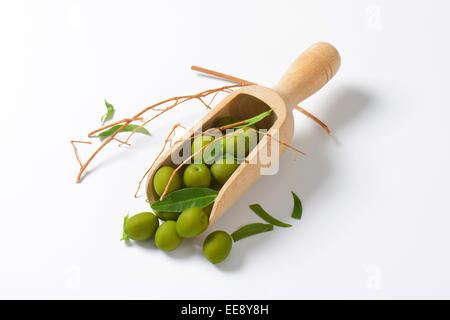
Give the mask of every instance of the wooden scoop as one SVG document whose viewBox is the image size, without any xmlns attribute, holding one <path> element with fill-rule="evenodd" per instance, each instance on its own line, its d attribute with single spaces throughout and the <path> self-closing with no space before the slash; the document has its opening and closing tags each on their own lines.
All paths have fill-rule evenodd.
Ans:
<svg viewBox="0 0 450 320">
<path fill-rule="evenodd" d="M 297 104 L 310 96 L 321 88 L 335 75 L 340 65 L 340 56 L 336 49 L 330 44 L 323 42 L 319 42 L 310 47 L 298 57 L 288 69 L 279 82 L 272 89 L 256 85 L 243 87 L 230 94 L 219 103 L 180 139 L 184 141 L 192 138 L 195 132 L 204 131 L 214 127 L 217 119 L 227 116 L 242 120 L 248 119 L 272 108 L 272 114 L 257 124 L 259 129 L 267 129 L 269 134 L 286 143 L 290 143 L 294 130 L 293 109 Z M 269 155 L 269 163 L 266 156 L 263 164 L 260 158 L 263 150 L 270 149 L 272 143 L 278 143 L 266 134 L 246 158 L 246 162 L 241 163 L 237 169 L 222 187 L 214 203 L 209 220 L 210 225 L 220 218 L 261 175 L 261 171 L 274 161 L 278 161 L 278 157 L 285 151 L 286 147 L 279 144 L 279 155 Z M 153 188 L 153 178 L 155 173 L 160 167 L 166 165 L 175 167 L 179 164 L 172 163 L 171 156 L 174 152 L 180 152 L 183 142 L 179 142 L 173 145 L 169 151 L 165 153 L 149 173 L 146 190 L 148 201 L 152 203 L 159 199 Z"/>
</svg>

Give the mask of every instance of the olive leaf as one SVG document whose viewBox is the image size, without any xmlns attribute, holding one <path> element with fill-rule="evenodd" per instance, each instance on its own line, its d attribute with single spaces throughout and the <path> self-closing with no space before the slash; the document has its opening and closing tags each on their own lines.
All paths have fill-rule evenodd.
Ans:
<svg viewBox="0 0 450 320">
<path fill-rule="evenodd" d="M 125 227 L 127 223 L 129 218 L 129 214 L 127 214 L 124 218 L 123 227 L 123 231 L 122 238 L 119 240 L 127 240 L 128 238 L 128 236 L 125 231 Z"/>
<path fill-rule="evenodd" d="M 246 120 L 247 122 L 246 124 L 235 126 L 237 127 L 232 127 L 236 129 L 252 126 L 265 118 L 271 114 L 272 110 L 272 109 L 269 110 L 260 114 L 256 116 Z"/>
<path fill-rule="evenodd" d="M 124 127 L 120 132 L 129 132 L 134 131 L 136 128 L 137 130 L 136 132 L 149 135 L 150 133 L 146 128 L 142 127 L 138 126 L 140 125 L 129 124 Z M 114 134 L 117 130 L 123 126 L 119 124 L 112 127 L 104 131 L 97 135 L 101 140 L 103 140 L 108 137 Z"/>
<path fill-rule="evenodd" d="M 251 210 L 261 218 L 267 222 L 273 225 L 281 227 L 291 227 L 292 225 L 284 223 L 278 220 L 265 211 L 259 204 L 253 204 L 249 206 Z"/>
<path fill-rule="evenodd" d="M 273 229 L 273 224 L 253 223 L 244 226 L 240 228 L 231 234 L 231 236 L 235 242 L 247 237 L 257 234 L 265 232 L 272 231 Z"/>
<path fill-rule="evenodd" d="M 198 207 L 203 208 L 209 205 L 214 202 L 218 194 L 218 191 L 208 188 L 204 188 L 194 187 L 192 188 L 186 188 L 178 190 L 168 194 L 161 200 L 154 202 L 151 206 L 153 210 L 167 212 L 181 212 L 192 207 Z"/>
<path fill-rule="evenodd" d="M 298 219 L 300 220 L 302 216 L 302 204 L 298 196 L 292 191 L 290 192 L 292 193 L 294 200 L 294 207 L 291 216 L 293 218 Z"/>
<path fill-rule="evenodd" d="M 104 101 L 107 109 L 107 113 L 101 117 L 101 121 L 103 125 L 106 121 L 107 121 L 113 118 L 113 117 L 115 110 L 112 104 L 108 103 L 106 99 Z"/>
</svg>

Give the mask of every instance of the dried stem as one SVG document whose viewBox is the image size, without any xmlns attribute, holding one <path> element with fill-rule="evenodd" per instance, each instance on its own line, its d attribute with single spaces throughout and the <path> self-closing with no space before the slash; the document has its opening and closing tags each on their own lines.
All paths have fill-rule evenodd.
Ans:
<svg viewBox="0 0 450 320">
<path fill-rule="evenodd" d="M 301 112 L 313 120 L 321 126 L 328 134 L 330 136 L 332 135 L 330 130 L 326 124 L 312 114 L 310 113 L 306 110 L 297 105 L 296 107 L 295 105 L 295 109 Z"/>
<path fill-rule="evenodd" d="M 76 179 L 76 183 L 78 183 L 81 181 L 81 177 L 83 173 L 89 164 L 93 159 L 100 151 L 105 146 L 115 138 L 115 137 L 122 129 L 128 125 L 131 121 L 127 121 L 114 133 L 105 140 L 98 148 L 88 159 L 80 168 L 79 172 Z"/>
<path fill-rule="evenodd" d="M 270 134 L 250 127 L 245 127 L 234 131 L 234 132 L 227 134 L 217 138 L 203 146 L 203 147 L 192 154 L 179 165 L 177 167 L 172 173 L 164 190 L 159 200 L 163 200 L 167 193 L 171 183 L 175 175 L 182 167 L 184 165 L 191 159 L 201 152 L 210 145 L 216 143 L 221 140 L 229 136 L 235 135 L 241 132 L 245 129 L 250 129 L 258 133 L 266 135 L 270 138 L 287 147 L 301 154 L 306 155 L 306 153 L 282 141 L 275 138 Z M 203 132 L 199 135 L 207 134 L 207 132 Z M 234 126 L 237 126 L 241 124 L 235 123 Z"/>
<path fill-rule="evenodd" d="M 75 143 L 79 143 L 90 144 L 92 143 L 89 141 L 83 141 L 71 140 L 70 142 L 74 150 L 75 155 L 76 159 L 78 162 L 81 168 L 82 164 L 83 165 L 78 155 L 77 147 L 76 147 Z"/>
<path fill-rule="evenodd" d="M 239 83 L 244 83 L 249 85 L 253 85 L 257 83 L 252 82 L 229 75 L 212 70 L 197 66 L 191 66 L 191 70 L 194 70 L 200 72 L 218 77 L 232 82 Z M 313 120 L 317 123 L 324 129 L 326 130 L 327 134 L 331 136 L 331 132 L 325 123 L 324 123 L 306 110 L 296 105 L 295 109 L 301 112 Z"/>
<path fill-rule="evenodd" d="M 250 122 L 247 120 L 242 121 L 238 122 L 228 125 L 217 128 L 214 129 L 220 130 L 224 130 L 238 126 L 247 124 Z"/>
<path fill-rule="evenodd" d="M 260 131 L 250 127 L 246 127 L 246 128 L 254 131 L 258 133 L 266 135 L 272 139 L 285 146 L 299 153 L 304 155 L 304 156 L 308 155 L 306 153 L 284 142 L 275 138 L 270 134 L 267 132 Z"/>
<path fill-rule="evenodd" d="M 236 134 L 241 131 L 242 131 L 242 128 L 231 133 L 222 136 L 208 143 L 198 150 L 192 154 L 187 158 L 179 165 L 177 167 L 172 173 L 164 190 L 160 198 L 161 201 L 164 198 L 167 193 L 174 176 L 181 168 L 181 167 L 198 154 L 200 153 L 211 144 L 221 140 L 228 136 L 231 136 Z"/>
<path fill-rule="evenodd" d="M 242 79 L 229 75 L 212 70 L 197 66 L 193 65 L 192 67 L 191 65 L 191 70 L 193 70 L 207 74 L 208 74 L 221 78 L 225 79 L 232 82 L 239 83 L 243 83 L 249 85 L 254 85 L 257 83 L 250 82 L 246 80 Z"/>
<path fill-rule="evenodd" d="M 131 137 L 142 127 L 163 113 L 173 108 L 182 103 L 193 99 L 197 99 L 201 101 L 205 105 L 207 104 L 200 98 L 210 95 L 210 94 L 219 92 L 238 87 L 247 86 L 241 83 L 235 85 L 220 87 L 221 88 L 211 89 L 207 90 L 194 95 L 186 96 L 174 97 L 166 100 L 153 106 L 149 107 L 147 111 L 151 108 L 174 100 L 173 104 L 165 108 L 159 113 L 149 120 L 145 122 L 138 127 L 133 130 L 124 142 L 128 142 Z M 145 112 L 141 112 L 139 115 Z"/>
<path fill-rule="evenodd" d="M 137 198 L 137 195 L 140 189 L 142 183 L 145 178 L 151 170 L 156 163 L 157 161 L 163 153 L 168 143 L 170 142 L 170 146 L 172 144 L 172 140 L 174 135 L 175 135 L 175 131 L 177 127 L 182 127 L 183 129 L 187 129 L 184 127 L 179 123 L 176 123 L 172 128 L 165 140 L 163 147 L 153 162 L 139 182 L 138 187 L 135 193 L 134 197 Z"/>
<path fill-rule="evenodd" d="M 132 145 L 128 143 L 119 139 L 115 138 L 113 139 L 117 141 L 120 143 L 119 146 L 119 147 L 123 145 L 131 146 Z"/>
<path fill-rule="evenodd" d="M 80 183 L 83 173 L 94 158 L 103 148 L 113 140 L 117 140 L 123 145 L 124 144 L 129 145 L 128 141 L 138 130 L 156 118 L 180 104 L 187 101 L 194 99 L 200 100 L 206 107 L 210 109 L 210 107 L 202 98 L 209 96 L 211 94 L 216 94 L 220 92 L 230 92 L 232 89 L 248 85 L 245 83 L 239 83 L 234 85 L 224 86 L 217 88 L 206 90 L 193 95 L 188 95 L 169 98 L 147 107 L 142 110 L 131 118 L 126 118 L 101 127 L 89 133 L 87 137 L 93 137 L 96 133 L 120 124 L 121 126 L 110 136 L 93 152 L 86 162 L 82 163 L 79 159 L 77 152 L 74 153 L 80 165 L 80 169 L 75 182 Z M 144 122 L 131 132 L 127 139 L 123 141 L 117 139 L 116 135 L 124 129 L 128 125 L 136 120 L 140 120 Z M 170 102 L 174 102 L 170 105 L 161 109 L 161 111 L 147 121 L 143 121 L 142 115 L 151 110 L 159 110 L 156 108 Z M 74 148 L 76 150 L 75 145 Z"/>
<path fill-rule="evenodd" d="M 234 89 L 239 87 L 256 84 L 256 83 L 204 68 L 192 65 L 191 69 L 225 79 L 237 83 L 237 84 L 203 91 L 197 94 L 174 97 L 161 101 L 145 108 L 131 118 L 126 118 L 101 127 L 89 133 L 87 137 L 92 137 L 97 133 L 117 125 L 121 125 L 118 129 L 101 144 L 91 155 L 86 162 L 82 163 L 79 157 L 75 143 L 83 143 L 92 144 L 88 141 L 71 141 L 75 154 L 77 160 L 80 165 L 80 169 L 76 179 L 77 183 L 81 181 L 83 173 L 96 155 L 108 144 L 114 140 L 120 142 L 120 145 L 130 145 L 128 142 L 133 135 L 141 128 L 164 113 L 184 102 L 195 99 L 200 101 L 206 108 L 210 109 L 210 106 L 219 92 L 230 93 Z M 124 141 L 117 139 L 116 135 L 124 129 L 129 124 L 138 120 L 142 121 L 142 124 L 135 128 Z M 304 109 L 296 105 L 296 109 L 315 121 L 325 129 L 330 136 L 332 134 L 324 123 Z M 148 120 L 144 121 L 142 115 L 151 110 L 159 112 Z M 172 134 L 174 134 L 175 128 L 182 125 L 175 125 L 168 137 L 164 146 L 163 151 L 168 143 L 172 144 Z M 218 130 L 223 130 L 247 123 L 245 120 L 234 124 L 218 128 Z M 285 143 L 277 140 L 280 143 L 292 149 L 297 152 L 304 154 L 301 150 L 296 149 Z M 211 94 L 214 94 L 209 104 L 205 102 L 204 98 Z M 173 102 L 169 106 L 162 108 L 157 108 L 169 102 Z M 150 168 L 140 182 L 139 186 L 150 170 Z M 157 159 L 163 153 L 161 152 Z M 270 138 L 276 139 L 269 135 Z M 203 147 L 199 152 L 204 149 Z"/>
</svg>

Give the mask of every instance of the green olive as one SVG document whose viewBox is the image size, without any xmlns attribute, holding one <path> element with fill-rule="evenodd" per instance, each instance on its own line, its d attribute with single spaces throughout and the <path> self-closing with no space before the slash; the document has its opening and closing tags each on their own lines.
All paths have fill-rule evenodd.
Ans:
<svg viewBox="0 0 450 320">
<path fill-rule="evenodd" d="M 225 138 L 225 143 L 226 153 L 241 158 L 248 155 L 250 151 L 255 147 L 258 142 L 258 135 L 254 130 L 245 128 L 237 134 Z"/>
<path fill-rule="evenodd" d="M 238 122 L 239 120 L 233 117 L 228 116 L 226 117 L 220 118 L 216 123 L 216 127 L 218 128 L 232 124 Z"/>
<path fill-rule="evenodd" d="M 170 220 L 164 222 L 157 230 L 155 234 L 155 243 L 158 248 L 164 251 L 171 251 L 176 249 L 181 243 L 183 239 L 177 234 L 176 229 L 176 222 Z"/>
<path fill-rule="evenodd" d="M 225 184 L 225 183 L 238 167 L 239 165 L 234 159 L 230 158 L 222 158 L 224 159 L 220 159 L 214 163 L 211 167 L 211 171 L 215 181 L 221 184 L 221 185 Z"/>
<path fill-rule="evenodd" d="M 173 172 L 175 168 L 168 166 L 164 166 L 159 168 L 155 174 L 153 178 L 153 183 L 154 189 L 158 196 L 161 196 L 164 191 Z M 168 189 L 168 193 L 172 192 L 181 188 L 182 182 L 180 175 L 176 172 Z"/>
<path fill-rule="evenodd" d="M 128 235 L 128 237 L 134 240 L 146 240 L 153 236 L 159 224 L 159 220 L 153 213 L 149 212 L 143 212 L 135 215 L 129 218 L 124 228 L 124 232 Z"/>
<path fill-rule="evenodd" d="M 204 164 L 190 164 L 185 170 L 183 176 L 183 180 L 186 187 L 209 187 L 212 179 L 211 177 L 211 173 L 208 167 Z"/>
<path fill-rule="evenodd" d="M 213 136 L 203 135 L 195 138 L 191 146 L 191 154 L 193 154 L 201 149 L 206 145 L 210 143 L 215 139 Z M 206 147 L 203 151 L 194 156 L 194 163 L 200 163 L 205 162 L 205 155 L 208 154 L 206 150 L 210 147 Z"/>
<path fill-rule="evenodd" d="M 223 138 L 212 143 L 205 148 L 203 152 L 203 162 L 208 165 L 210 165 L 216 161 L 218 159 L 222 158 L 225 153 L 225 143 Z"/>
<path fill-rule="evenodd" d="M 208 235 L 203 244 L 203 252 L 205 256 L 211 263 L 215 264 L 220 262 L 226 259 L 230 252 L 232 247 L 232 238 L 227 232 L 223 231 L 215 231 Z"/>
<path fill-rule="evenodd" d="M 193 207 L 183 211 L 179 217 L 176 223 L 176 230 L 179 236 L 186 238 L 192 238 L 200 234 L 205 231 L 208 225 L 208 217 L 202 209 L 198 207 Z"/>
<path fill-rule="evenodd" d="M 155 213 L 159 219 L 166 221 L 167 220 L 172 220 L 176 221 L 181 213 L 179 212 L 165 212 L 155 211 Z"/>
</svg>

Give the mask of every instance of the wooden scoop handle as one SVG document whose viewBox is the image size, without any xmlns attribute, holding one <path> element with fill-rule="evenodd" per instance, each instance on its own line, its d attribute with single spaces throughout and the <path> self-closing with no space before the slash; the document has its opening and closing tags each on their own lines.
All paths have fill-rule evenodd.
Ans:
<svg viewBox="0 0 450 320">
<path fill-rule="evenodd" d="M 340 56 L 337 50 L 331 44 L 324 42 L 318 42 L 311 46 L 305 51 L 293 62 L 280 80 L 273 89 L 281 95 L 289 108 L 293 108 L 300 102 L 312 95 L 326 84 L 336 73 L 340 66 Z"/>
</svg>

